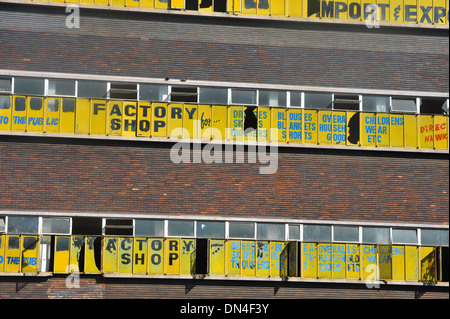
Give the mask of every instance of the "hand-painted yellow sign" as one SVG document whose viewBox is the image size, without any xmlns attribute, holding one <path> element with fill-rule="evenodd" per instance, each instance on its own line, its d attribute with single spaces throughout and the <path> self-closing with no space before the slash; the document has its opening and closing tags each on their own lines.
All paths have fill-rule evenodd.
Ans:
<svg viewBox="0 0 450 319">
<path fill-rule="evenodd" d="M 349 111 L 314 110 L 289 108 L 203 105 L 175 103 L 145 102 L 89 99 L 57 98 L 44 98 L 16 96 L 3 96 L 0 111 L 0 131 L 52 133 L 110 136 L 145 137 L 179 139 L 243 141 L 252 142 L 274 142 L 294 144 L 310 144 L 394 148 L 408 148 L 448 150 L 448 115 L 428 115 L 373 113 Z"/>
</svg>

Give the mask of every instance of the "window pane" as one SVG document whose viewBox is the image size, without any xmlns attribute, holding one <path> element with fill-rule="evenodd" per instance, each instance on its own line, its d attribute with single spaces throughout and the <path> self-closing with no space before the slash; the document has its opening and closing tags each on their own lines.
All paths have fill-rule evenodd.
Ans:
<svg viewBox="0 0 450 319">
<path fill-rule="evenodd" d="M 202 238 L 225 238 L 225 223 L 223 222 L 212 222 L 198 221 L 197 224 L 197 237 Z"/>
<path fill-rule="evenodd" d="M 283 224 L 262 224 L 258 223 L 257 226 L 257 239 L 266 240 L 285 240 L 285 225 Z"/>
<path fill-rule="evenodd" d="M 369 227 L 363 227 L 362 230 L 362 239 L 363 243 L 385 244 L 389 244 L 390 242 L 390 233 L 389 228 Z"/>
<path fill-rule="evenodd" d="M 359 106 L 360 102 L 359 97 L 358 95 L 339 95 L 335 94 L 334 97 L 334 109 L 356 110 L 359 110 Z"/>
<path fill-rule="evenodd" d="M 75 81 L 71 80 L 49 80 L 48 85 L 48 95 L 67 95 L 74 96 L 75 94 Z"/>
<path fill-rule="evenodd" d="M 236 222 L 230 222 L 229 225 L 229 237 L 240 238 L 254 238 L 255 236 L 254 223 Z"/>
<path fill-rule="evenodd" d="M 228 89 L 218 88 L 202 88 L 201 86 L 200 91 L 199 103 L 216 104 L 228 104 Z"/>
<path fill-rule="evenodd" d="M 167 101 L 168 97 L 168 86 L 166 85 L 156 85 L 140 84 L 139 89 L 139 100 L 150 101 Z"/>
<path fill-rule="evenodd" d="M 24 234 L 28 233 L 29 234 L 38 234 L 38 217 L 26 217 L 10 216 L 8 219 L 8 231 L 9 233 Z"/>
<path fill-rule="evenodd" d="M 256 103 L 256 91 L 254 90 L 241 90 L 233 89 L 232 92 L 232 103 L 235 104 L 251 104 L 255 105 Z"/>
<path fill-rule="evenodd" d="M 449 244 L 449 235 L 448 230 L 428 229 L 422 229 L 421 232 L 421 244 L 423 245 L 444 246 L 448 246 Z"/>
<path fill-rule="evenodd" d="M 66 218 L 43 218 L 42 231 L 45 234 L 70 234 L 70 219 Z"/>
<path fill-rule="evenodd" d="M 304 225 L 303 228 L 303 240 L 306 241 L 327 242 L 331 241 L 331 226 L 327 225 Z"/>
<path fill-rule="evenodd" d="M 107 83 L 105 82 L 96 82 L 80 81 L 78 84 L 78 97 L 93 98 L 106 98 L 107 96 Z"/>
<path fill-rule="evenodd" d="M 0 218 L 0 232 L 5 232 L 5 218 L 6 217 L 2 216 Z"/>
<path fill-rule="evenodd" d="M 414 229 L 393 229 L 392 231 L 393 243 L 406 243 L 417 244 L 417 231 Z"/>
<path fill-rule="evenodd" d="M 11 79 L 8 79 L 0 78 L 0 92 L 11 92 Z"/>
<path fill-rule="evenodd" d="M 300 226 L 298 225 L 289 225 L 289 239 L 292 240 L 300 240 Z"/>
<path fill-rule="evenodd" d="M 259 93 L 259 105 L 262 106 L 286 106 L 286 92 L 270 91 L 265 91 L 261 90 Z"/>
<path fill-rule="evenodd" d="M 192 221 L 173 221 L 169 220 L 168 223 L 168 235 L 171 236 L 193 236 L 194 234 L 194 222 Z"/>
<path fill-rule="evenodd" d="M 343 226 L 334 226 L 334 241 L 346 241 L 355 242 L 359 241 L 359 228 L 357 227 Z"/>
<path fill-rule="evenodd" d="M 392 101 L 392 110 L 395 111 L 415 112 L 417 111 L 416 104 L 416 99 L 401 99 L 393 98 Z"/>
<path fill-rule="evenodd" d="M 17 94 L 27 94 L 44 95 L 44 83 L 45 83 L 44 79 L 19 78 L 15 78 L 14 83 L 14 93 Z"/>
<path fill-rule="evenodd" d="M 11 100 L 9 96 L 0 96 L 0 109 L 10 109 L 11 105 Z"/>
<path fill-rule="evenodd" d="M 363 111 L 380 112 L 388 112 L 389 110 L 389 97 L 379 96 L 363 96 L 363 100 L 362 107 Z"/>
<path fill-rule="evenodd" d="M 305 108 L 320 109 L 332 108 L 332 94 L 330 93 L 305 93 Z"/>
<path fill-rule="evenodd" d="M 290 92 L 290 106 L 295 106 L 300 107 L 301 105 L 301 92 Z"/>
<path fill-rule="evenodd" d="M 135 235 L 138 236 L 146 236 L 163 237 L 164 235 L 164 221 L 162 220 L 135 220 Z"/>
</svg>

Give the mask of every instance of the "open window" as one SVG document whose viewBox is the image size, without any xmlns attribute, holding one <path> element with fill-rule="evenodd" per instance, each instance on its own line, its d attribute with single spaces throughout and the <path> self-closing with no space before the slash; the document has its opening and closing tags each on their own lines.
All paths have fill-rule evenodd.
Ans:
<svg viewBox="0 0 450 319">
<path fill-rule="evenodd" d="M 112 83 L 111 82 L 110 89 L 110 98 L 113 99 L 123 99 L 136 100 L 138 95 L 137 84 Z"/>
<path fill-rule="evenodd" d="M 423 114 L 448 114 L 448 100 L 444 98 L 422 98 L 421 100 L 420 109 L 420 113 Z"/>
<path fill-rule="evenodd" d="M 89 217 L 74 217 L 72 220 L 72 234 L 75 235 L 102 235 L 102 220 L 101 218 Z"/>
<path fill-rule="evenodd" d="M 133 220 L 131 219 L 106 219 L 104 234 L 107 235 L 125 235 L 132 236 L 133 234 Z"/>
<path fill-rule="evenodd" d="M 352 110 L 359 110 L 360 100 L 359 95 L 347 95 L 335 94 L 334 97 L 333 105 L 333 109 Z"/>
<path fill-rule="evenodd" d="M 198 97 L 197 87 L 187 87 L 173 86 L 171 92 L 170 97 L 170 101 L 175 102 L 190 102 L 197 103 Z"/>
</svg>

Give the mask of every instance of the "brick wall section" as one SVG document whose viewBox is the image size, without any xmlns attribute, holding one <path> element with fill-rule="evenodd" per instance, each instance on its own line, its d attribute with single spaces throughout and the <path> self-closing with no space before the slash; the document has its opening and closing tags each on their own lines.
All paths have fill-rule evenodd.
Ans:
<svg viewBox="0 0 450 319">
<path fill-rule="evenodd" d="M 235 217 L 288 218 L 315 220 L 331 220 L 448 224 L 449 190 L 448 176 L 449 171 L 448 154 L 433 154 L 314 149 L 279 149 L 277 173 L 270 175 L 259 175 L 260 163 L 202 163 L 173 164 L 170 158 L 170 148 L 174 143 L 144 143 L 140 142 L 0 136 L 0 210 L 65 211 L 130 213 L 153 214 Z"/>
<path fill-rule="evenodd" d="M 48 7 L 5 4 L 0 7 L 0 69 L 30 71 L 71 73 L 180 79 L 210 81 L 218 81 L 348 88 L 425 91 L 432 92 L 449 92 L 448 61 L 448 30 L 382 27 L 378 29 L 370 29 L 363 25 L 324 24 L 198 17 L 92 10 L 80 10 L 80 29 L 67 29 L 65 25 L 67 14 L 64 7 Z"/>
</svg>

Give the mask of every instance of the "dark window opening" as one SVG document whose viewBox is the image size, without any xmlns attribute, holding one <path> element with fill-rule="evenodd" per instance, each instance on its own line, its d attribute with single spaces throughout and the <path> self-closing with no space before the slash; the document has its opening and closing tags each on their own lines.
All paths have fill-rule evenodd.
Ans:
<svg viewBox="0 0 450 319">
<path fill-rule="evenodd" d="M 15 97 L 14 108 L 15 111 L 25 111 L 26 107 L 25 98 L 23 97 Z"/>
<path fill-rule="evenodd" d="M 192 102 L 197 103 L 197 88 L 195 87 L 172 87 L 171 95 L 170 100 L 173 102 Z"/>
<path fill-rule="evenodd" d="M 196 242 L 196 256 L 195 273 L 198 274 L 207 274 L 208 272 L 208 246 L 209 240 L 207 239 L 197 239 Z"/>
<path fill-rule="evenodd" d="M 75 235 L 102 235 L 102 219 L 100 218 L 86 217 L 74 217 L 72 220 L 72 234 Z"/>
<path fill-rule="evenodd" d="M 186 10 L 198 11 L 198 1 L 200 0 L 186 0 L 185 7 Z"/>
<path fill-rule="evenodd" d="M 62 111 L 65 112 L 75 112 L 75 100 L 73 99 L 63 99 L 62 104 Z"/>
<path fill-rule="evenodd" d="M 447 104 L 447 100 L 443 98 L 422 98 L 421 101 L 420 109 L 420 113 L 429 114 L 448 114 Z"/>
<path fill-rule="evenodd" d="M 38 111 L 42 109 L 42 102 L 43 102 L 42 98 L 31 98 L 30 101 L 30 109 Z"/>
<path fill-rule="evenodd" d="M 245 134 L 247 134 L 257 129 L 257 119 L 255 114 L 254 111 L 257 108 L 255 107 L 248 107 L 245 109 L 244 116 L 244 130 Z"/>
<path fill-rule="evenodd" d="M 127 99 L 136 100 L 137 98 L 137 85 L 135 84 L 127 84 L 111 83 L 110 92 L 110 98 L 113 99 Z"/>
<path fill-rule="evenodd" d="M 133 220 L 112 219 L 108 219 L 106 220 L 105 231 L 105 235 L 127 235 L 132 236 L 133 234 Z"/>
<path fill-rule="evenodd" d="M 226 12 L 227 8 L 227 1 L 225 0 L 214 0 L 213 7 L 213 11 L 216 12 Z"/>
<path fill-rule="evenodd" d="M 335 95 L 334 98 L 333 108 L 335 109 L 352 110 L 359 110 L 359 105 L 360 103 L 359 96 L 351 95 Z"/>
<path fill-rule="evenodd" d="M 310 17 L 313 15 L 317 15 L 315 16 L 318 17 L 320 16 L 320 0 L 308 0 L 308 9 L 307 16 Z"/>
<path fill-rule="evenodd" d="M 447 282 L 449 281 L 449 247 L 441 247 L 440 250 L 441 250 L 440 257 L 440 261 L 438 264 L 438 268 L 439 266 L 438 272 L 440 275 L 438 280 L 440 281 Z"/>
</svg>

